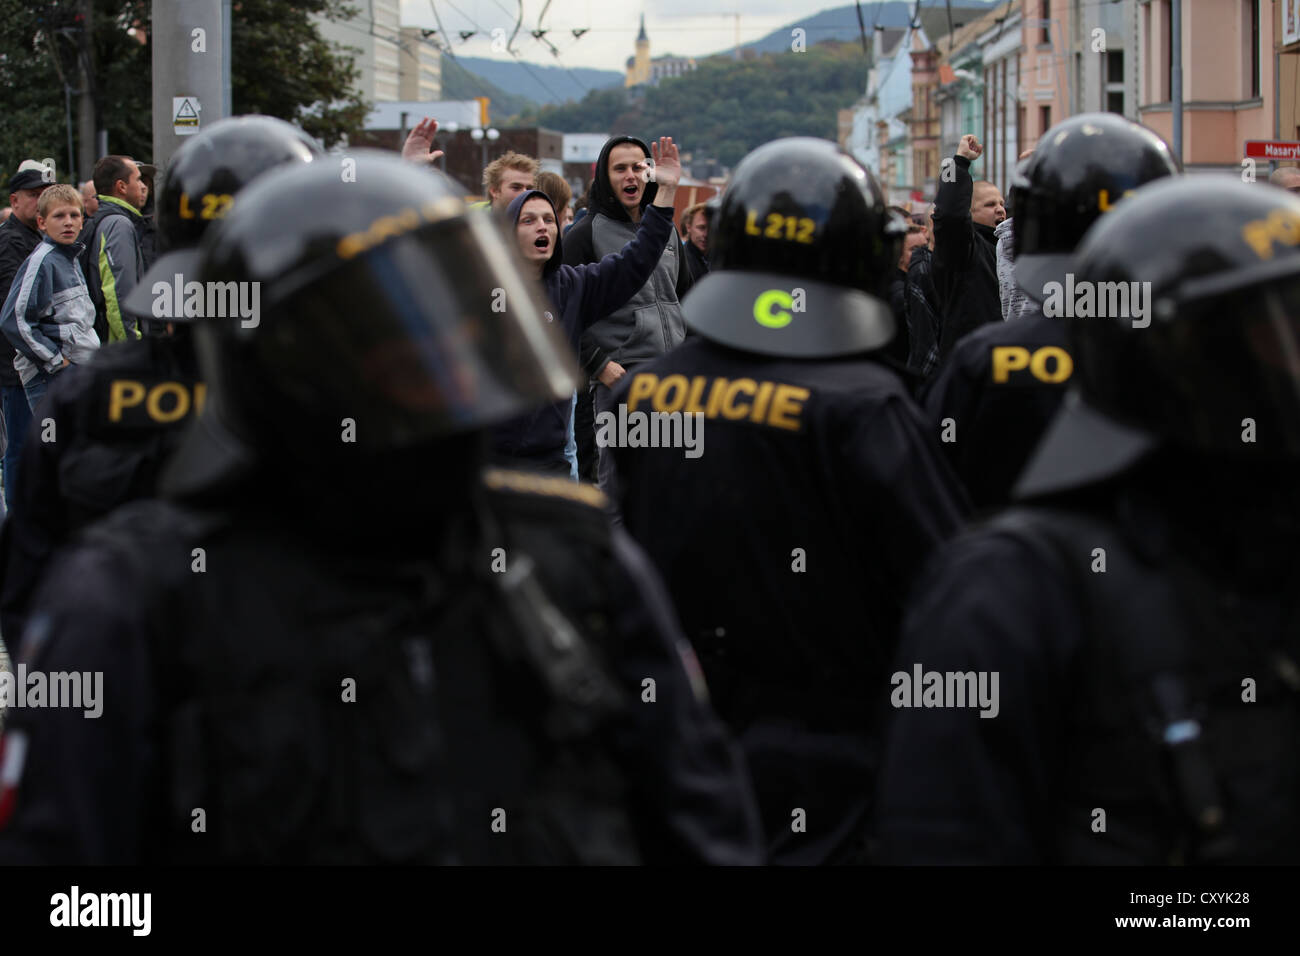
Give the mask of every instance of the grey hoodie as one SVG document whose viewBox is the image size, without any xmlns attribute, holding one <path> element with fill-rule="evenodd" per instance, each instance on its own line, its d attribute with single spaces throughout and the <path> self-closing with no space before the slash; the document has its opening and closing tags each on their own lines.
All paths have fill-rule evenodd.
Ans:
<svg viewBox="0 0 1300 956">
<path fill-rule="evenodd" d="M 591 324 L 582 338 L 580 361 L 589 375 L 597 375 L 608 358 L 629 369 L 668 351 L 685 340 L 686 328 L 678 300 L 691 285 L 690 273 L 681 260 L 681 243 L 670 236 L 649 279 L 626 304 Z M 604 256 L 619 253 L 637 234 L 637 225 L 631 221 L 608 180 L 608 157 L 613 147 L 625 143 L 635 144 L 648 156 L 650 151 L 643 141 L 626 135 L 613 137 L 601 149 L 589 201 L 590 214 L 575 224 L 564 237 L 564 263 L 574 266 L 601 260 Z M 653 201 L 658 187 L 652 182 L 644 189 L 640 204 L 643 210 Z"/>
</svg>

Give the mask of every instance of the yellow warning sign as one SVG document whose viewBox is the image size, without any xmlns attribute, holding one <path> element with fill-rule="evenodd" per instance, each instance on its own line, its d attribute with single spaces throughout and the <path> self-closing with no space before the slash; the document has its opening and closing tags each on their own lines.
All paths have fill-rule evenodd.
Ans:
<svg viewBox="0 0 1300 956">
<path fill-rule="evenodd" d="M 198 132 L 200 127 L 200 116 L 201 106 L 197 97 L 173 97 L 173 122 L 174 132 L 178 135 L 190 135 Z"/>
</svg>

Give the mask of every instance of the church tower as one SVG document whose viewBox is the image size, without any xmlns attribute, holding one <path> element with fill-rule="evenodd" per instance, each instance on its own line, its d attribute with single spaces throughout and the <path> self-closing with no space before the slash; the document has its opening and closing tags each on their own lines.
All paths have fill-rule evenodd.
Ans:
<svg viewBox="0 0 1300 956">
<path fill-rule="evenodd" d="M 628 58 L 625 82 L 625 87 L 630 87 L 647 83 L 650 78 L 650 44 L 645 27 L 643 13 L 640 20 L 640 28 L 636 41 L 636 56 Z"/>
</svg>

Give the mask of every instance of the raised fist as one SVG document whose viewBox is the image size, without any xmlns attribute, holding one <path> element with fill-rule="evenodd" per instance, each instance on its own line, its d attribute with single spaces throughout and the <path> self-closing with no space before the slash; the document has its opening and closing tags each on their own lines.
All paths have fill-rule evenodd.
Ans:
<svg viewBox="0 0 1300 956">
<path fill-rule="evenodd" d="M 957 155 L 971 161 L 976 159 L 983 153 L 983 147 L 978 140 L 973 134 L 964 134 L 961 139 L 957 151 Z"/>
</svg>

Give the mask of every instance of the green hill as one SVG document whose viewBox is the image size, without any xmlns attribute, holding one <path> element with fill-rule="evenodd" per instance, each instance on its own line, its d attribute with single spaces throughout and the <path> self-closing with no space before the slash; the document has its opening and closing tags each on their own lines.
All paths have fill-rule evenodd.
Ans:
<svg viewBox="0 0 1300 956">
<path fill-rule="evenodd" d="M 442 99 L 451 101 L 472 99 L 482 96 L 490 97 L 490 117 L 494 124 L 503 125 L 502 120 L 535 105 L 532 101 L 525 97 L 509 93 L 460 65 L 455 58 L 443 55 L 441 65 Z"/>
<path fill-rule="evenodd" d="M 527 108 L 509 120 L 508 126 L 537 125 L 563 132 L 628 132 L 646 139 L 671 134 L 685 149 L 713 156 L 729 167 L 760 144 L 782 136 L 805 135 L 835 140 L 837 133 L 837 111 L 852 105 L 864 92 L 868 67 L 860 45 L 827 43 L 814 46 L 803 53 L 764 54 L 738 61 L 720 56 L 705 60 L 691 73 L 661 82 L 658 87 L 594 90 L 577 103 Z"/>
</svg>

